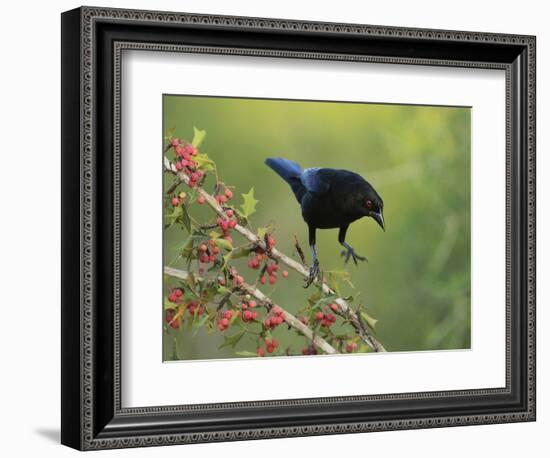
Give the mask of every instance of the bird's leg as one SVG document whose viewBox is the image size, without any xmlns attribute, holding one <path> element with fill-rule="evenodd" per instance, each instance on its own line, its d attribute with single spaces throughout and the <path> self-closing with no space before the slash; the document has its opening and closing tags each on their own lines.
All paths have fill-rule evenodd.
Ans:
<svg viewBox="0 0 550 458">
<path fill-rule="evenodd" d="M 315 245 L 316 243 L 316 229 L 310 226 L 309 229 L 309 243 L 311 247 L 312 251 L 312 265 L 310 268 L 309 275 L 303 287 L 306 288 L 319 276 L 320 272 L 319 262 L 318 262 Z"/>
<path fill-rule="evenodd" d="M 367 261 L 367 258 L 362 256 L 358 255 L 355 251 L 350 245 L 345 242 L 345 238 L 348 227 L 348 225 L 340 227 L 338 238 L 339 243 L 346 248 L 346 249 L 341 252 L 341 256 L 345 256 L 345 263 L 347 263 L 351 257 L 357 266 L 357 261 Z"/>
</svg>

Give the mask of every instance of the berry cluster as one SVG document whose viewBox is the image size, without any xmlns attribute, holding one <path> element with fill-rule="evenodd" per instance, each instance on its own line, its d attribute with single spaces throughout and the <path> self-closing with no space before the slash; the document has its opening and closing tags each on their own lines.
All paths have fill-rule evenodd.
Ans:
<svg viewBox="0 0 550 458">
<path fill-rule="evenodd" d="M 204 312 L 204 310 L 202 306 L 197 302 L 195 300 L 187 304 L 187 309 L 190 315 L 194 316 L 196 311 L 198 316 L 202 316 Z"/>
<path fill-rule="evenodd" d="M 275 339 L 265 339 L 265 340 L 266 351 L 269 353 L 273 353 L 279 345 L 279 342 Z M 262 346 L 258 347 L 257 352 L 258 356 L 262 357 L 265 356 L 265 352 L 263 348 L 261 347 Z"/>
<path fill-rule="evenodd" d="M 179 329 L 181 323 L 181 319 L 180 318 L 176 318 L 176 310 L 172 308 L 170 308 L 165 310 L 165 319 L 168 324 L 174 329 Z"/>
<path fill-rule="evenodd" d="M 278 326 L 284 322 L 284 312 L 282 308 L 277 305 L 274 305 L 271 310 L 270 313 L 263 323 L 266 328 L 274 328 Z"/>
<path fill-rule="evenodd" d="M 170 293 L 168 297 L 168 300 L 171 302 L 175 303 L 179 302 L 179 300 L 183 295 L 183 290 L 180 288 L 173 288 Z"/>
<path fill-rule="evenodd" d="M 215 263 L 217 259 L 219 252 L 219 248 L 216 243 L 215 239 L 211 239 L 206 243 L 201 243 L 198 247 L 198 258 L 200 262 L 205 264 L 210 263 Z"/>
<path fill-rule="evenodd" d="M 236 286 L 242 286 L 244 282 L 244 278 L 240 275 L 239 274 L 237 270 L 233 265 L 229 269 L 229 274 L 231 279 L 235 285 Z"/>
<path fill-rule="evenodd" d="M 316 320 L 320 322 L 321 326 L 324 327 L 328 328 L 333 325 L 336 321 L 336 316 L 332 313 L 324 313 L 320 311 L 315 314 L 315 316 Z"/>
<path fill-rule="evenodd" d="M 302 354 L 305 355 L 315 355 L 317 354 L 317 350 L 314 345 L 310 345 L 308 346 L 303 348 L 302 350 Z"/>
<path fill-rule="evenodd" d="M 217 323 L 217 326 L 219 330 L 223 332 L 224 331 L 229 328 L 230 324 L 231 324 L 230 321 L 233 317 L 233 311 L 229 310 L 227 310 L 222 313 Z"/>
<path fill-rule="evenodd" d="M 204 172 L 201 170 L 197 170 L 197 163 L 192 158 L 198 154 L 198 150 L 193 145 L 188 143 L 185 140 L 176 138 L 171 141 L 172 148 L 174 148 L 176 156 L 176 161 L 175 166 L 178 171 L 184 171 L 189 177 L 189 187 L 195 187 L 204 176 Z"/>
<path fill-rule="evenodd" d="M 187 196 L 185 192 L 182 192 L 178 194 L 180 195 L 175 196 L 175 194 L 171 199 L 171 201 L 170 201 L 173 207 L 177 207 L 178 206 L 184 202 Z"/>
<path fill-rule="evenodd" d="M 242 320 L 245 322 L 256 321 L 258 315 L 256 310 L 252 310 L 250 309 L 255 309 L 257 306 L 257 302 L 254 300 L 250 300 L 248 301 L 243 301 L 241 305 L 242 313 Z"/>
<path fill-rule="evenodd" d="M 233 197 L 233 193 L 230 188 L 225 188 L 224 193 L 222 194 L 216 195 L 215 198 L 219 205 L 223 205 L 225 203 Z"/>
<path fill-rule="evenodd" d="M 261 284 L 266 284 L 267 280 L 273 286 L 277 280 L 277 272 L 279 268 L 279 264 L 276 262 L 269 262 L 269 257 L 262 248 L 257 248 L 249 259 L 247 264 L 250 269 L 259 270 L 263 262 L 263 265 L 259 280 Z M 275 239 L 271 236 L 267 236 L 269 250 L 276 244 Z M 282 273 L 283 278 L 288 278 L 288 271 L 284 270 Z"/>
<path fill-rule="evenodd" d="M 229 232 L 234 229 L 238 225 L 238 221 L 233 210 L 229 208 L 224 210 L 224 216 L 217 219 L 216 223 L 223 233 L 222 237 L 226 240 L 232 243 L 232 238 Z M 226 188 L 224 195 L 219 195 L 215 196 L 217 202 L 221 205 L 233 197 L 232 191 Z"/>
<path fill-rule="evenodd" d="M 348 343 L 347 343 L 346 347 L 346 351 L 347 353 L 351 353 L 355 351 L 356 350 L 358 346 L 357 342 L 353 341 L 352 341 Z"/>
</svg>

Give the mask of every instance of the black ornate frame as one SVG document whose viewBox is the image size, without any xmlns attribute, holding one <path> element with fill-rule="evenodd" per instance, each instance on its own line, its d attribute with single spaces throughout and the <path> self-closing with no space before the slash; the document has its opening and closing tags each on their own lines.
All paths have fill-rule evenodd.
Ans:
<svg viewBox="0 0 550 458">
<path fill-rule="evenodd" d="M 83 7 L 62 14 L 62 406 L 62 443 L 82 450 L 389 430 L 535 420 L 535 37 L 527 36 L 233 17 Z M 506 71 L 507 241 L 506 253 L 507 379 L 506 388 L 386 395 L 134 408 L 122 408 L 120 401 L 120 90 L 120 57 L 124 49 L 337 60 L 502 69 Z"/>
</svg>

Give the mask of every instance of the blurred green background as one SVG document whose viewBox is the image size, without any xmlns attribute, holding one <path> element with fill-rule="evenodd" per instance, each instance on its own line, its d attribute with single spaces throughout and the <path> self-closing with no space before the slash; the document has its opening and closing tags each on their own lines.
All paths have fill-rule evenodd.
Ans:
<svg viewBox="0 0 550 458">
<path fill-rule="evenodd" d="M 259 203 L 251 222 L 254 227 L 273 225 L 278 248 L 295 257 L 293 238 L 296 233 L 310 263 L 311 257 L 307 241 L 307 227 L 302 219 L 299 206 L 288 185 L 263 163 L 266 157 L 275 156 L 291 159 L 305 167 L 327 167 L 347 169 L 359 173 L 372 184 L 384 200 L 385 232 L 370 218 L 363 218 L 350 226 L 346 240 L 369 262 L 347 266 L 356 289 L 347 288 L 377 321 L 376 334 L 389 351 L 408 351 L 470 348 L 470 108 L 223 98 L 165 95 L 164 100 L 164 132 L 175 127 L 175 136 L 192 139 L 194 126 L 207 132 L 201 151 L 207 153 L 217 164 L 221 181 L 236 186 L 235 201 L 241 202 L 240 195 L 253 187 Z M 165 334 L 164 359 L 201 359 L 235 357 L 231 348 L 218 349 L 224 338 L 218 333 L 209 335 L 202 329 L 196 334 L 171 329 Z M 303 305 L 311 290 L 304 290 L 302 279 L 291 270 L 289 278 L 262 288 L 277 302 L 293 313 Z M 340 269 L 344 267 L 335 230 L 317 230 L 317 249 L 322 269 Z M 165 232 L 164 263 L 171 263 L 175 256 L 174 247 L 187 236 L 181 229 L 173 227 Z M 305 339 L 287 331 L 282 326 L 273 333 L 283 346 L 291 346 L 297 354 L 306 344 Z M 244 338 L 236 350 L 256 351 L 255 343 Z M 239 260 L 236 266 L 246 272 L 245 260 Z M 209 215 L 208 209 L 200 208 L 204 216 Z M 172 266 L 185 268 L 176 261 Z M 165 185 L 169 186 L 171 179 L 166 177 Z"/>
</svg>

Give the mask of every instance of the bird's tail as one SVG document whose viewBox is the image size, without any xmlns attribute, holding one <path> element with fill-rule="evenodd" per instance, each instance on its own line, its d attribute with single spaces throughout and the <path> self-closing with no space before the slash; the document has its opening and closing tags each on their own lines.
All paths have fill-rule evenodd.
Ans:
<svg viewBox="0 0 550 458">
<path fill-rule="evenodd" d="M 305 189 L 301 181 L 301 176 L 302 170 L 299 164 L 290 160 L 282 158 L 266 158 L 265 163 L 290 185 L 299 203 L 300 202 L 305 191 Z"/>
<path fill-rule="evenodd" d="M 290 182 L 291 179 L 300 177 L 302 171 L 300 165 L 293 161 L 287 159 L 281 158 L 267 158 L 264 162 L 285 180 L 285 181 Z"/>
</svg>

